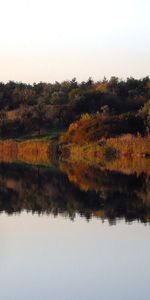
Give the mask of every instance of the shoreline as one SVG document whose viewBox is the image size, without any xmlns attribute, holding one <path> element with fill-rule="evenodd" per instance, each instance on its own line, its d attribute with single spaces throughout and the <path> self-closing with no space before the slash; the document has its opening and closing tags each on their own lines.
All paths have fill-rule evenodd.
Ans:
<svg viewBox="0 0 150 300">
<path fill-rule="evenodd" d="M 13 139 L 0 140 L 0 161 L 5 162 L 14 162 L 19 161 L 35 165 L 52 165 L 54 161 L 59 163 L 64 162 L 72 164 L 77 163 L 82 163 L 88 166 L 100 166 L 106 168 L 104 169 L 121 171 L 125 170 L 133 170 L 140 173 L 140 169 L 146 170 L 146 172 L 150 172 L 150 136 L 141 137 L 140 135 L 138 136 L 124 135 L 126 136 L 122 136 L 114 138 L 102 139 L 94 143 L 74 144 L 63 144 L 56 140 L 55 141 L 48 139 L 44 140 L 39 138 L 31 140 L 17 141 Z"/>
<path fill-rule="evenodd" d="M 104 160 L 108 160 L 123 159 L 146 158 L 150 158 L 150 135 L 142 137 L 141 135 L 134 136 L 129 134 L 127 135 L 98 140 L 100 141 L 78 144 L 80 143 L 60 144 L 61 157 L 64 158 L 69 156 L 69 159 L 73 161 L 86 161 L 91 162 L 98 163 Z"/>
</svg>

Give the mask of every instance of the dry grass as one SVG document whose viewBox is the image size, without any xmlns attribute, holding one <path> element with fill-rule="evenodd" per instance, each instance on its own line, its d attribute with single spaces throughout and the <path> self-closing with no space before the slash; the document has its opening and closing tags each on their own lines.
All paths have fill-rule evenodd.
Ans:
<svg viewBox="0 0 150 300">
<path fill-rule="evenodd" d="M 41 141 L 31 140 L 18 143 L 12 140 L 8 140 L 4 141 L 0 141 L 0 161 L 11 162 L 17 161 L 17 160 L 32 164 L 50 164 L 53 150 L 53 145 L 51 141 Z"/>
<path fill-rule="evenodd" d="M 124 136 L 117 138 L 108 138 L 106 142 L 108 147 L 113 148 L 118 152 L 119 156 L 130 157 L 141 157 L 141 156 L 145 157 L 145 156 L 150 154 L 150 135 L 143 137 L 139 135 L 138 136 L 128 135 L 124 135 Z"/>
<path fill-rule="evenodd" d="M 97 143 L 74 144 L 76 143 L 65 145 L 61 147 L 62 151 L 62 158 L 64 153 L 68 151 L 69 155 L 69 159 L 73 161 L 80 161 L 78 160 L 85 161 L 83 160 L 88 161 L 94 163 L 98 163 L 103 161 L 104 160 L 112 160 L 119 157 L 123 159 L 124 158 L 133 158 L 146 157 L 150 155 L 150 136 L 147 136 L 143 137 L 139 135 L 138 136 L 128 135 L 124 135 L 124 136 L 113 138 L 104 139 L 96 142 Z"/>
</svg>

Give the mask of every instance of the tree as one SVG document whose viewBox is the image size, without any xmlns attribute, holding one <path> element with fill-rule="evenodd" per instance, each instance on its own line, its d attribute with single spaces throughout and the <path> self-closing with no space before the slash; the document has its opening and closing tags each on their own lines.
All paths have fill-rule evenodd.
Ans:
<svg viewBox="0 0 150 300">
<path fill-rule="evenodd" d="M 5 110 L 1 110 L 0 113 L 0 125 L 4 125 L 6 118 L 6 114 Z"/>
<path fill-rule="evenodd" d="M 58 91 L 54 92 L 53 93 L 51 97 L 51 101 L 50 99 L 51 104 L 60 105 L 64 104 L 66 102 L 67 96 L 63 91 L 59 91 L 57 92 Z"/>
<path fill-rule="evenodd" d="M 144 104 L 143 108 L 139 111 L 139 115 L 143 118 L 145 124 L 149 132 L 150 128 L 150 99 L 148 102 Z"/>
<path fill-rule="evenodd" d="M 41 130 L 44 124 L 45 124 L 46 118 L 46 109 L 42 104 L 38 104 L 35 108 L 34 112 L 35 114 L 35 122 L 38 128 L 38 132 L 39 136 L 41 134 Z"/>
</svg>

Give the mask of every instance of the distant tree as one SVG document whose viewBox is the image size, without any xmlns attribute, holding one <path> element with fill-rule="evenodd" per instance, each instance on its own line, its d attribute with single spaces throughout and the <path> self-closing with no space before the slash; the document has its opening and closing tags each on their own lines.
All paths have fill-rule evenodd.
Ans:
<svg viewBox="0 0 150 300">
<path fill-rule="evenodd" d="M 30 123 L 32 120 L 33 116 L 33 112 L 30 108 L 30 110 L 24 107 L 23 107 L 21 115 L 21 118 L 24 123 Z"/>
<path fill-rule="evenodd" d="M 113 95 L 117 94 L 119 80 L 118 77 L 112 76 L 109 82 L 108 83 L 108 87 L 110 91 Z"/>
<path fill-rule="evenodd" d="M 35 114 L 34 120 L 36 124 L 38 129 L 38 133 L 39 135 L 41 134 L 41 130 L 43 127 L 46 121 L 46 108 L 42 105 L 40 104 L 36 106 L 34 112 L 34 116 Z"/>
<path fill-rule="evenodd" d="M 139 112 L 139 115 L 143 118 L 146 128 L 147 126 L 148 132 L 150 129 L 150 99 L 148 102 L 144 104 L 144 105 Z"/>
<path fill-rule="evenodd" d="M 5 110 L 1 110 L 0 113 L 0 125 L 3 125 L 5 122 L 6 118 L 6 114 Z"/>
<path fill-rule="evenodd" d="M 51 94 L 51 98 L 50 102 L 51 104 L 60 105 L 65 104 L 66 101 L 67 103 L 66 99 L 67 101 L 67 97 L 66 95 L 63 91 L 59 91 L 57 92 L 53 92 L 52 96 Z"/>
</svg>

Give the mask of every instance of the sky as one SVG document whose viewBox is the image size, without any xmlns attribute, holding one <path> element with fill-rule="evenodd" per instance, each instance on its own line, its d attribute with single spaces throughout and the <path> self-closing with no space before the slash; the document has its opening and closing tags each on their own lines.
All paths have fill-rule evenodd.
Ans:
<svg viewBox="0 0 150 300">
<path fill-rule="evenodd" d="M 109 79 L 112 75 L 124 79 L 131 76 L 137 78 L 141 78 L 150 75 L 150 20 L 149 16 L 150 8 L 150 0 L 102 0 L 52 0 L 0 0 L 0 64 L 0 81 L 6 82 L 10 80 L 21 81 L 28 83 L 39 82 L 53 82 L 57 81 L 70 80 L 75 76 L 78 81 L 87 80 L 90 76 L 95 80 L 100 80 L 105 76 Z"/>
</svg>

